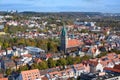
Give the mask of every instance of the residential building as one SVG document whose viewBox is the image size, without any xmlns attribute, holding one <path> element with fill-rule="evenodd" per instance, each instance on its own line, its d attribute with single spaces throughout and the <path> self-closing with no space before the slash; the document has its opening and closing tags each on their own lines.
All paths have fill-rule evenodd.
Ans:
<svg viewBox="0 0 120 80">
<path fill-rule="evenodd" d="M 19 80 L 41 80 L 40 73 L 41 72 L 37 69 L 32 70 L 22 71 L 19 77 Z"/>
</svg>

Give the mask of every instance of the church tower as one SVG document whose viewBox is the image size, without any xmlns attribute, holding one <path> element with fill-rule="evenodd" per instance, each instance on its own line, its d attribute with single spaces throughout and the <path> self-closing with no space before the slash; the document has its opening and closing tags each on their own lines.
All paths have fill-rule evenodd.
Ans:
<svg viewBox="0 0 120 80">
<path fill-rule="evenodd" d="M 65 53 L 66 53 L 67 43 L 68 43 L 67 40 L 68 42 L 67 35 L 67 31 L 65 27 L 63 27 L 61 33 L 61 50 Z"/>
</svg>

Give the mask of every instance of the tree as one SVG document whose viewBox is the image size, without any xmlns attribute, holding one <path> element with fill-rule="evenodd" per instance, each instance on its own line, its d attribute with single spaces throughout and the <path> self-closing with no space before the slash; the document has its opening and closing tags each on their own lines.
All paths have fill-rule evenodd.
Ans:
<svg viewBox="0 0 120 80">
<path fill-rule="evenodd" d="M 106 55 L 107 53 L 108 52 L 103 52 L 97 56 L 97 58 L 101 58 L 101 57 Z"/>
<path fill-rule="evenodd" d="M 33 69 L 37 69 L 38 67 L 38 65 L 39 64 L 35 63 L 31 65 L 32 70 Z"/>
<path fill-rule="evenodd" d="M 8 47 L 9 47 L 9 46 L 8 42 L 3 42 L 2 48 L 5 49 Z"/>
<path fill-rule="evenodd" d="M 12 71 L 11 69 L 6 69 L 5 73 L 7 74 L 5 75 L 10 75 Z"/>
<path fill-rule="evenodd" d="M 47 62 L 43 61 L 38 64 L 38 69 L 42 70 L 43 69 L 47 69 L 48 67 Z"/>
<path fill-rule="evenodd" d="M 66 59 L 67 61 L 67 65 L 72 65 L 73 63 L 73 58 L 70 56 L 69 55 Z"/>
<path fill-rule="evenodd" d="M 57 66 L 65 66 L 67 63 L 66 59 L 62 58 L 57 61 Z"/>
<path fill-rule="evenodd" d="M 29 70 L 29 69 L 28 65 L 23 65 L 25 66 L 20 66 L 19 71 L 19 72 L 27 70 Z"/>
<path fill-rule="evenodd" d="M 73 59 L 74 64 L 77 64 L 81 62 L 81 60 L 79 56 L 78 56 L 74 58 Z"/>
<path fill-rule="evenodd" d="M 80 80 L 80 76 L 79 77 L 78 75 L 77 80 Z"/>
<path fill-rule="evenodd" d="M 47 46 L 47 50 L 51 52 L 57 52 L 58 51 L 57 48 L 57 44 L 53 41 L 48 41 Z"/>
<path fill-rule="evenodd" d="M 90 32 L 86 29 L 83 29 L 82 28 L 81 33 L 87 33 Z"/>
<path fill-rule="evenodd" d="M 55 61 L 51 58 L 49 58 L 47 62 L 48 62 L 48 67 L 51 68 L 56 66 L 56 61 Z"/>
<path fill-rule="evenodd" d="M 6 32 L 7 34 L 8 30 L 8 26 L 5 26 L 4 28 L 4 32 Z"/>
<path fill-rule="evenodd" d="M 91 57 L 86 55 L 82 57 L 81 60 L 82 61 L 87 60 L 91 59 L 89 58 Z"/>
<path fill-rule="evenodd" d="M 115 52 L 116 54 L 120 54 L 120 50 L 114 49 L 112 49 L 111 52 Z"/>
</svg>

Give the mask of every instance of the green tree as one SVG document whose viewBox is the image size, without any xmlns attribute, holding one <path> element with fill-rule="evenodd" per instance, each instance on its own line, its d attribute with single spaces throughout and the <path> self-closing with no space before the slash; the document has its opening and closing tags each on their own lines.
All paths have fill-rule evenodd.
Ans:
<svg viewBox="0 0 120 80">
<path fill-rule="evenodd" d="M 35 63 L 31 65 L 31 68 L 34 69 L 38 69 L 38 65 L 39 64 Z"/>
<path fill-rule="evenodd" d="M 55 61 L 51 58 L 49 58 L 47 62 L 48 62 L 48 67 L 51 68 L 56 66 L 56 61 Z"/>
<path fill-rule="evenodd" d="M 8 42 L 3 42 L 2 48 L 5 49 L 9 47 L 9 46 Z"/>
<path fill-rule="evenodd" d="M 66 59 L 67 61 L 67 65 L 72 65 L 73 63 L 73 58 L 70 56 L 69 55 Z"/>
<path fill-rule="evenodd" d="M 19 71 L 19 72 L 27 70 L 29 70 L 29 69 L 28 65 L 23 65 L 25 66 L 20 66 Z"/>
<path fill-rule="evenodd" d="M 81 60 L 79 56 L 78 56 L 74 58 L 73 59 L 74 64 L 77 64 L 81 62 Z"/>
<path fill-rule="evenodd" d="M 5 73 L 7 74 L 5 75 L 10 75 L 12 71 L 11 69 L 6 69 Z"/>
<path fill-rule="evenodd" d="M 47 69 L 48 67 L 47 62 L 45 61 L 43 61 L 38 64 L 38 66 L 39 64 L 38 69 L 42 70 L 43 69 Z"/>
<path fill-rule="evenodd" d="M 103 56 L 107 55 L 107 52 L 104 52 L 100 53 L 97 57 L 97 58 L 101 58 Z"/>
<path fill-rule="evenodd" d="M 82 61 L 87 60 L 91 59 L 89 58 L 91 57 L 86 55 L 82 57 L 81 60 Z"/>
<path fill-rule="evenodd" d="M 62 58 L 58 60 L 56 64 L 58 65 L 56 66 L 65 66 L 67 63 L 66 59 Z"/>
</svg>

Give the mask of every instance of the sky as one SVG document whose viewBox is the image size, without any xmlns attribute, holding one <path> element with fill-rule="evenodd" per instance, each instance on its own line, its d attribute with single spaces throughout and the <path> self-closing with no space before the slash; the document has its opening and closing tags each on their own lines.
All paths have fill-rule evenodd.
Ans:
<svg viewBox="0 0 120 80">
<path fill-rule="evenodd" d="M 23 11 L 29 11 L 44 12 L 97 12 L 112 13 L 120 13 L 120 0 L 0 0 L 0 11 L 5 11 L 16 10 L 20 12 Z"/>
</svg>

